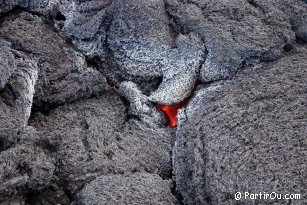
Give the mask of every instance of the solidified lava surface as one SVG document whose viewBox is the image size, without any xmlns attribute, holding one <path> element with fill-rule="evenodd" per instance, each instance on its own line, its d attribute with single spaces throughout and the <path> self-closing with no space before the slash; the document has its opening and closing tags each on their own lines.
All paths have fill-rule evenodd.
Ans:
<svg viewBox="0 0 307 205">
<path fill-rule="evenodd" d="M 86 205 L 101 204 L 120 205 L 124 204 L 141 205 L 177 205 L 292 204 L 307 205 L 307 171 L 306 167 L 307 151 L 307 81 L 307 2 L 302 0 L 220 0 L 216 1 L 202 0 L 62 0 L 21 1 L 7 0 L 0 2 L 0 205 Z M 254 194 L 262 193 L 295 194 L 302 199 L 284 199 L 276 200 L 247 198 L 236 201 L 235 196 L 236 192 Z"/>
</svg>

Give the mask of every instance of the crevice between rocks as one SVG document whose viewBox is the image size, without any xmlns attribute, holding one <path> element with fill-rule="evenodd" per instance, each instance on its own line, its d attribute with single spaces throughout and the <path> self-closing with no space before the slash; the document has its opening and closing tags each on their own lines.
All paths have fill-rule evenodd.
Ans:
<svg viewBox="0 0 307 205">
<path fill-rule="evenodd" d="M 247 4 L 248 3 L 252 6 L 258 10 L 263 14 L 267 13 L 265 11 L 261 6 L 262 5 L 260 5 L 256 2 L 254 1 L 256 0 L 247 0 Z"/>
<path fill-rule="evenodd" d="M 175 181 L 173 181 L 173 185 L 171 189 L 171 193 L 175 196 L 178 201 L 180 205 L 184 205 L 184 201 L 183 203 L 184 199 L 183 197 L 176 189 L 176 185 Z"/>
</svg>

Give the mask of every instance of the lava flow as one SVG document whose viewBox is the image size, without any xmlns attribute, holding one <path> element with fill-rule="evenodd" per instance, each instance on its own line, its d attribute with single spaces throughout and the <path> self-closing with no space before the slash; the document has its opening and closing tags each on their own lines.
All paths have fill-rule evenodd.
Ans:
<svg viewBox="0 0 307 205">
<path fill-rule="evenodd" d="M 176 127 L 177 125 L 177 114 L 178 110 L 184 107 L 188 104 L 189 101 L 192 97 L 194 93 L 194 92 L 199 84 L 201 84 L 201 81 L 197 81 L 195 84 L 194 89 L 193 87 L 192 93 L 191 95 L 181 102 L 176 104 L 170 105 L 163 105 L 157 104 L 156 106 L 160 109 L 167 115 L 168 119 L 168 125 L 172 127 Z"/>
<path fill-rule="evenodd" d="M 169 105 L 161 105 L 157 104 L 157 107 L 163 111 L 167 116 L 169 121 L 168 120 L 168 125 L 172 127 L 178 126 L 177 125 L 177 113 L 179 109 L 186 106 L 189 100 L 189 99 L 186 100 L 180 103 L 168 106 Z"/>
</svg>

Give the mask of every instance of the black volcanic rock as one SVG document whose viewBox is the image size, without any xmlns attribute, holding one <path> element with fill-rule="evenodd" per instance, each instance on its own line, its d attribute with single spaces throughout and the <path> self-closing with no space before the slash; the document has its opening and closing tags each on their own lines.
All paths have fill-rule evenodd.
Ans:
<svg viewBox="0 0 307 205">
<path fill-rule="evenodd" d="M 301 200 L 297 200 L 294 204 L 306 204 L 307 176 L 306 164 L 307 154 L 307 144 L 306 140 L 307 132 L 307 70 L 306 65 L 307 53 L 305 48 L 298 48 L 294 53 L 273 63 L 264 63 L 248 71 L 239 74 L 231 80 L 214 84 L 199 90 L 194 98 L 186 109 L 180 113 L 180 118 L 177 133 L 174 161 L 174 173 L 178 191 L 183 195 L 185 204 L 237 204 L 234 198 L 236 192 L 265 193 L 275 192 L 281 194 L 301 194 Z M 256 200 L 254 204 L 289 204 L 288 200 Z M 253 200 L 239 200 L 243 204 L 252 204 Z"/>
</svg>

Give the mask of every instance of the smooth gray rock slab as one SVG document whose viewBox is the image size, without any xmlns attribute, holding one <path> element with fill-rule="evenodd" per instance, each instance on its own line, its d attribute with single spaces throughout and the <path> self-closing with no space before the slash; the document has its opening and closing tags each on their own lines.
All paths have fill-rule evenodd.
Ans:
<svg viewBox="0 0 307 205">
<path fill-rule="evenodd" d="M 143 204 L 150 205 L 178 205 L 180 204 L 171 192 L 171 180 L 164 180 L 157 175 L 143 174 L 138 173 L 131 175 L 112 175 L 99 177 L 88 184 L 83 189 L 79 195 L 78 199 L 72 204 L 77 205 L 94 205 L 105 204 L 120 205 L 124 204 L 135 205 L 139 205 Z"/>
<path fill-rule="evenodd" d="M 50 147 L 55 147 L 54 152 L 58 161 L 58 169 L 57 176 L 61 179 L 65 181 L 65 189 L 73 194 L 85 184 L 97 176 L 109 174 L 116 174 L 136 172 L 144 172 L 155 173 L 165 177 L 170 176 L 171 172 L 171 149 L 173 142 L 173 138 L 169 129 L 156 126 L 150 126 L 133 118 L 129 119 L 125 110 L 126 108 L 121 99 L 118 95 L 107 92 L 102 96 L 59 107 L 46 115 L 38 113 L 32 119 L 30 125 L 36 128 L 45 136 Z"/>
<path fill-rule="evenodd" d="M 263 63 L 237 75 L 233 80 L 217 83 L 200 90 L 185 110 L 180 113 L 174 151 L 174 173 L 178 191 L 183 195 L 185 204 L 207 204 L 214 205 L 247 204 L 287 204 L 291 201 L 283 200 L 247 200 L 235 201 L 235 192 L 266 193 L 275 192 L 281 194 L 301 194 L 301 200 L 292 200 L 292 204 L 306 205 L 307 175 L 306 163 L 307 155 L 307 79 L 307 54 L 306 49 L 296 48 L 291 54 L 273 63 Z"/>
</svg>

